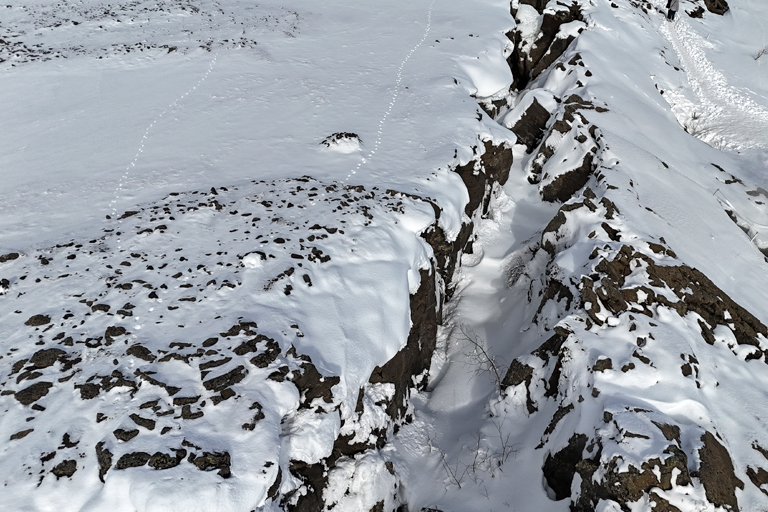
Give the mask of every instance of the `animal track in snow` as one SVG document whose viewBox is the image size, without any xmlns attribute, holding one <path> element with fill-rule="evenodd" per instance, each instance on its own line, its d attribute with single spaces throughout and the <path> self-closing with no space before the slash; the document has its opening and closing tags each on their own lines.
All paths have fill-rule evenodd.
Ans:
<svg viewBox="0 0 768 512">
<path fill-rule="evenodd" d="M 421 39 L 408 53 L 399 66 L 395 83 L 394 91 L 387 109 L 379 121 L 377 136 L 372 148 L 366 156 L 362 157 L 360 161 L 355 168 L 351 169 L 345 180 L 347 181 L 360 170 L 362 166 L 370 161 L 373 157 L 381 144 L 384 125 L 392 110 L 396 103 L 399 92 L 399 88 L 402 80 L 403 69 L 412 56 L 422 45 L 425 41 L 431 29 L 432 15 L 435 0 L 432 0 L 427 15 L 427 24 Z"/>
<path fill-rule="evenodd" d="M 152 120 L 145 130 L 134 158 L 126 168 L 118 183 L 114 193 L 114 197 L 110 204 L 111 215 L 107 218 L 113 219 L 116 217 L 117 209 L 117 203 L 120 197 L 120 194 L 130 174 L 131 170 L 136 164 L 143 151 L 149 135 L 156 124 L 164 117 L 166 113 L 173 109 L 191 93 L 195 91 L 208 77 L 212 71 L 216 63 L 218 56 L 217 52 L 209 65 L 207 70 L 194 86 L 177 98 Z M 118 244 L 121 241 L 117 240 Z"/>
</svg>

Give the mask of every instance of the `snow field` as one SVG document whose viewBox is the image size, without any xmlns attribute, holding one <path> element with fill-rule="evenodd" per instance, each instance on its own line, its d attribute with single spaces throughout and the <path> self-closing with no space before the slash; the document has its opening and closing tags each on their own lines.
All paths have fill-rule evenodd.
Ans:
<svg viewBox="0 0 768 512">
<path fill-rule="evenodd" d="M 195 91 L 209 76 L 215 65 L 218 54 L 215 54 L 207 70 L 197 83 L 167 106 L 167 108 L 157 115 L 147 127 L 143 135 L 136 154 L 130 164 L 126 167 L 125 172 L 121 177 L 116 188 L 113 201 L 110 204 L 112 217 L 117 216 L 117 203 L 120 198 L 120 193 L 123 187 L 123 184 L 128 178 L 130 171 L 136 164 L 143 151 L 145 143 L 153 127 L 168 111 L 173 109 L 191 93 Z"/>
<path fill-rule="evenodd" d="M 426 27 L 422 36 L 418 43 L 408 52 L 405 58 L 400 64 L 397 71 L 397 76 L 388 108 L 379 121 L 375 140 L 373 148 L 366 157 L 362 157 L 360 161 L 355 168 L 350 171 L 346 178 L 347 182 L 365 164 L 373 158 L 381 143 L 384 126 L 396 103 L 403 76 L 403 69 L 411 57 L 422 45 L 428 36 L 431 28 L 433 7 L 436 0 L 432 0 L 427 13 L 427 20 Z"/>
<path fill-rule="evenodd" d="M 346 419 L 361 439 L 389 421 L 377 404 L 392 391 L 375 387 L 366 390 L 367 415 L 354 418 L 359 391 L 374 370 L 403 347 L 411 327 L 408 297 L 419 288 L 419 270 L 430 267 L 431 249 L 418 235 L 437 221 L 430 200 L 442 207 L 438 224 L 452 240 L 465 222 L 466 190 L 449 166 L 473 157 L 472 145 L 495 134 L 501 141 L 514 139 L 489 120 L 476 120 L 476 104 L 451 78 L 457 59 L 498 47 L 506 21 L 497 19 L 495 5 L 443 5 L 437 25 L 432 3 L 296 6 L 296 23 L 281 31 L 287 6 L 219 5 L 202 1 L 182 15 L 185 33 L 165 26 L 165 14 L 157 14 L 120 32 L 128 41 L 148 39 L 147 47 L 124 53 L 105 46 L 108 34 L 63 57 L 9 61 L 0 85 L 8 115 L 3 121 L 0 168 L 8 176 L 0 255 L 17 254 L 0 268 L 10 287 L 0 320 L 10 334 L 2 341 L 3 409 L 0 432 L 5 437 L 2 485 L 13 490 L 7 504 L 17 510 L 198 510 L 277 510 L 276 496 L 308 492 L 288 468 L 298 459 L 310 464 L 327 457 Z M 394 502 L 392 466 L 372 452 L 341 462 L 333 483 L 326 500 L 338 510 Z M 359 155 L 324 150 L 320 141 L 340 131 L 359 133 L 362 141 L 377 141 L 367 162 L 377 164 L 351 181 L 345 171 Z M 259 20 L 246 43 L 233 42 L 229 11 L 245 21 Z M 329 384 L 327 394 L 313 399 L 297 387 L 302 376 Z M 124 28 L 141 4 L 117 8 L 108 29 Z M 89 20 L 53 32 L 76 39 L 97 29 Z M 35 6 L 27 11 L 33 20 L 57 24 L 57 12 Z M 417 23 L 422 39 L 393 37 Z M 436 32 L 445 43 L 436 53 L 426 38 Z M 34 44 L 40 35 L 17 33 L 14 39 Z M 491 38 L 467 36 L 498 24 Z M 38 93 L 47 98 L 39 107 L 31 100 Z M 373 474 L 381 486 L 367 485 Z"/>
<path fill-rule="evenodd" d="M 763 418 L 767 373 L 760 355 L 768 346 L 763 334 L 740 346 L 731 316 L 712 328 L 713 343 L 702 339 L 701 315 L 653 303 L 644 290 L 618 314 L 603 301 L 581 301 L 581 283 L 608 280 L 596 263 L 618 259 L 625 244 L 638 253 L 621 289 L 645 286 L 670 302 L 682 300 L 669 283 L 649 285 L 652 265 L 696 267 L 725 293 L 763 322 L 768 281 L 763 255 L 723 210 L 726 206 L 761 228 L 766 207 L 760 185 L 765 166 L 760 95 L 735 86 L 726 43 L 745 36 L 724 30 L 728 17 L 664 25 L 657 12 L 627 3 L 585 6 L 586 29 L 561 59 L 568 64 L 578 51 L 584 63 L 551 68 L 519 94 L 509 92 L 509 5 L 504 2 L 432 2 L 262 5 L 199 2 L 167 29 L 166 14 L 128 24 L 132 7 L 121 6 L 108 25 L 129 42 L 149 37 L 152 48 L 132 57 L 106 45 L 112 30 L 60 61 L 13 61 L 0 81 L 6 116 L 0 126 L 0 162 L 9 200 L 0 209 L 0 278 L 7 279 L 0 315 L 3 330 L 0 397 L 3 482 L 14 510 L 280 510 L 277 497 L 310 492 L 290 469 L 296 460 L 310 465 L 328 456 L 339 434 L 373 444 L 391 424 L 383 405 L 395 393 L 388 384 L 367 384 L 372 371 L 402 349 L 412 326 L 407 297 L 419 290 L 419 271 L 431 266 L 432 250 L 419 235 L 436 222 L 452 241 L 466 221 L 467 192 L 451 167 L 471 161 L 483 140 L 515 142 L 515 136 L 483 114 L 472 97 L 511 96 L 516 106 L 502 122 L 513 127 L 534 97 L 552 113 L 573 93 L 609 111 L 580 111 L 600 131 L 595 173 L 563 211 L 564 223 L 547 231 L 561 204 L 541 202 L 540 190 L 582 157 L 578 127 L 560 136 L 539 187 L 527 181 L 533 158 L 519 144 L 507 186 L 494 191 L 489 218 L 474 217 L 478 237 L 458 276 L 454 300 L 446 305 L 429 390 L 414 397 L 407 411 L 413 417 L 384 448 L 339 459 L 321 493 L 326 506 L 345 511 L 432 507 L 442 510 L 569 510 L 543 472 L 547 459 L 569 445 L 575 433 L 595 441 L 579 455 L 624 470 L 655 457 L 666 459 L 673 444 L 688 455 L 686 470 L 698 469 L 704 431 L 719 435 L 744 486 L 735 490 L 742 511 L 765 508 L 765 495 L 746 472 L 767 465 L 757 446 L 768 447 Z M 714 508 L 701 482 L 681 484 L 653 491 L 684 512 Z M 531 382 L 498 389 L 513 359 L 531 368 Z M 525 38 L 535 38 L 541 20 L 531 7 L 521 6 Z M 708 105 L 696 131 L 709 146 L 680 127 L 700 105 Z M 558 349 L 539 349 L 557 327 L 569 329 Z M 55 30 L 76 39 L 103 19 Z M 329 152 L 320 143 L 340 132 L 357 134 Z M 26 9 L 53 27 L 60 19 L 42 6 Z M 584 481 L 575 473 L 569 495 L 578 499 Z M 646 493 L 627 506 L 647 510 L 652 502 Z M 541 299 L 556 282 L 574 296 L 559 294 Z M 34 100 L 50 92 L 42 119 Z M 620 510 L 615 502 L 602 500 L 596 510 Z M 707 30 L 723 34 L 705 45 Z M 676 439 L 658 425 L 678 427 Z M 102 475 L 104 450 L 113 458 Z M 254 27 L 233 26 L 240 17 Z M 431 201 L 442 208 L 437 222 Z M 564 26 L 563 36 L 582 26 Z"/>
</svg>

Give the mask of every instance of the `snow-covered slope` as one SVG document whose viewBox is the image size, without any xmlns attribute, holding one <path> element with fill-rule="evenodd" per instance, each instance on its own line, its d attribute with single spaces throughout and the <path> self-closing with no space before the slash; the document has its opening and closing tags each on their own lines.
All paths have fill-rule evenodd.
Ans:
<svg viewBox="0 0 768 512">
<path fill-rule="evenodd" d="M 768 507 L 768 435 L 764 425 L 768 384 L 767 269 L 768 82 L 764 75 L 766 7 L 756 0 L 734 0 L 722 15 L 723 0 L 684 0 L 676 23 L 664 22 L 662 1 L 555 0 L 379 3 L 113 2 L 90 0 L 73 4 L 13 3 L 0 7 L 0 165 L 5 199 L 0 204 L 0 442 L 3 509 L 116 511 L 223 510 L 377 511 L 412 510 L 760 510 Z"/>
<path fill-rule="evenodd" d="M 766 506 L 765 408 L 768 280 L 762 242 L 767 131 L 760 129 L 767 100 L 756 40 L 766 8 L 755 3 L 735 4 L 723 18 L 708 12 L 695 19 L 696 2 L 683 3 L 682 17 L 674 24 L 663 21 L 662 3 L 634 2 L 584 4 L 580 11 L 550 2 L 547 7 L 512 3 L 518 25 L 512 36 L 517 48 L 511 63 L 525 89 L 515 96 L 515 109 L 497 116 L 527 147 L 517 146 L 511 177 L 494 206 L 495 216 L 479 226 L 483 258 L 465 256 L 458 301 L 445 332 L 445 360 L 431 392 L 416 400 L 416 421 L 399 434 L 392 455 L 414 480 L 408 505 L 446 510 L 763 510 Z M 587 27 L 547 71 L 537 70 L 541 42 L 573 35 L 562 28 L 581 19 Z M 751 29 L 751 47 L 737 42 Z M 432 472 L 423 473 L 424 459 L 431 460 Z M 444 488 L 425 485 L 442 479 Z"/>
</svg>

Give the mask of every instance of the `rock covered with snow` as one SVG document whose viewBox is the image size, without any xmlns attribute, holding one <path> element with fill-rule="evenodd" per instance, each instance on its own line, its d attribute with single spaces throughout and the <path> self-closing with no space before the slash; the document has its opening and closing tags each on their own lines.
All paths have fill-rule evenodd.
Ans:
<svg viewBox="0 0 768 512">
<path fill-rule="evenodd" d="M 0 385 L 2 472 L 7 505 L 18 510 L 240 510 L 345 511 L 554 510 L 758 510 L 766 505 L 768 442 L 763 417 L 768 374 L 766 239 L 765 105 L 758 58 L 736 43 L 759 29 L 746 8 L 706 0 L 709 15 L 694 1 L 674 26 L 663 21 L 663 2 L 604 3 L 514 0 L 509 6 L 483 2 L 394 5 L 226 5 L 202 0 L 181 5 L 93 2 L 75 6 L 4 6 L 9 22 L 0 47 L 11 132 L 1 157 L 10 188 L 3 211 L 0 259 Z M 41 113 L 24 111 L 31 85 L 51 71 L 67 80 L 42 94 L 52 137 L 32 129 Z M 151 93 L 114 86 L 125 79 L 132 84 L 152 83 Z M 746 26 L 744 33 L 725 33 L 731 15 Z M 730 60 L 754 66 L 736 74 Z M 166 80 L 169 62 L 180 82 Z"/>
</svg>

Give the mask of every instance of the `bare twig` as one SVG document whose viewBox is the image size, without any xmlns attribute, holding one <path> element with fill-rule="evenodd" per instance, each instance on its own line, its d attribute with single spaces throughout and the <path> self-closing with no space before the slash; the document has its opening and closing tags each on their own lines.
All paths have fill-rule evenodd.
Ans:
<svg viewBox="0 0 768 512">
<path fill-rule="evenodd" d="M 498 356 L 491 356 L 485 347 L 485 343 L 476 332 L 462 324 L 459 327 L 461 334 L 463 340 L 468 341 L 471 346 L 469 352 L 465 353 L 469 361 L 469 365 L 473 367 L 473 371 L 476 376 L 486 374 L 490 375 L 496 385 L 497 389 L 501 389 L 501 385 L 503 378 L 503 362 Z"/>
<path fill-rule="evenodd" d="M 446 459 L 446 454 L 444 450 L 440 449 L 441 457 L 441 462 L 447 474 L 452 482 L 460 489 L 462 488 L 461 483 L 466 475 L 469 467 L 465 465 L 463 471 L 460 471 L 461 462 L 458 459 L 454 465 L 449 464 Z"/>
<path fill-rule="evenodd" d="M 506 418 L 505 418 L 500 422 L 494 420 L 493 423 L 497 430 L 499 438 L 501 451 L 500 450 L 498 461 L 497 461 L 499 469 L 506 462 L 510 455 L 520 450 L 514 445 L 510 443 L 510 438 L 511 434 L 508 432 L 504 435 L 502 428 Z"/>
</svg>

